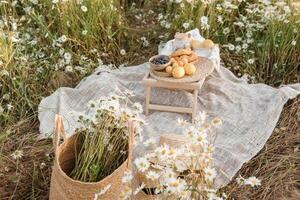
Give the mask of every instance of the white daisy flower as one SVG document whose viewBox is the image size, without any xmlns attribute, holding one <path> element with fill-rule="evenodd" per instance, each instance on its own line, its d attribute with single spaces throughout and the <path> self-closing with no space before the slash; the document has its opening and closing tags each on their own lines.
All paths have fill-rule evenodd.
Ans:
<svg viewBox="0 0 300 200">
<path fill-rule="evenodd" d="M 135 102 L 133 105 L 133 107 L 138 113 L 142 113 L 143 111 L 143 107 L 139 102 Z"/>
<path fill-rule="evenodd" d="M 199 133 L 195 135 L 194 140 L 195 138 L 195 143 L 198 144 L 204 145 L 208 143 L 207 136 L 207 134 L 203 131 L 201 132 L 199 132 Z"/>
<path fill-rule="evenodd" d="M 126 56 L 126 50 L 125 49 L 121 49 L 120 52 L 120 54 L 124 56 L 125 54 Z"/>
<path fill-rule="evenodd" d="M 67 61 L 69 61 L 73 58 L 72 57 L 71 53 L 67 52 L 65 53 L 64 54 L 64 59 Z M 67 63 L 69 62 L 65 62 Z"/>
<path fill-rule="evenodd" d="M 208 17 L 204 16 L 203 15 L 200 19 L 201 27 L 202 29 L 206 30 L 210 28 L 209 24 L 208 23 Z"/>
<path fill-rule="evenodd" d="M 73 72 L 73 67 L 70 65 L 69 65 L 65 67 L 65 71 L 68 72 Z"/>
<path fill-rule="evenodd" d="M 257 178 L 253 176 L 251 177 L 250 177 L 246 179 L 244 180 L 246 181 L 244 181 L 246 185 L 250 185 L 251 187 L 260 186 L 261 184 L 261 180 L 257 179 Z"/>
<path fill-rule="evenodd" d="M 233 44 L 228 44 L 228 49 L 232 51 L 236 48 L 235 47 Z"/>
<path fill-rule="evenodd" d="M 81 9 L 83 12 L 87 12 L 88 10 L 86 6 L 82 5 L 81 8 Z"/>
<path fill-rule="evenodd" d="M 205 179 L 208 181 L 213 182 L 213 181 L 217 175 L 217 173 L 215 169 L 210 167 L 206 167 L 204 170 L 205 175 Z"/>
<path fill-rule="evenodd" d="M 10 104 L 11 103 L 7 104 L 7 110 L 9 110 L 9 111 L 14 107 Z"/>
<path fill-rule="evenodd" d="M 186 22 L 185 24 L 184 22 L 182 26 L 186 29 L 188 29 L 190 25 L 190 24 Z"/>
<path fill-rule="evenodd" d="M 87 30 L 83 30 L 82 33 L 82 35 L 87 35 L 88 31 Z"/>
<path fill-rule="evenodd" d="M 242 45 L 242 49 L 247 49 L 249 45 L 246 43 L 245 43 Z"/>
<path fill-rule="evenodd" d="M 185 190 L 186 186 L 186 182 L 184 180 L 175 178 L 173 177 L 165 179 L 166 185 L 166 191 L 174 194 L 174 193 L 176 194 L 181 193 Z"/>
<path fill-rule="evenodd" d="M 62 36 L 58 38 L 58 42 L 63 43 L 67 41 L 67 37 L 64 35 L 62 35 Z"/>
<path fill-rule="evenodd" d="M 150 167 L 150 163 L 149 162 L 146 158 L 142 157 L 138 158 L 136 158 L 134 162 L 134 163 L 137 167 L 140 172 L 145 172 Z"/>
<path fill-rule="evenodd" d="M 252 58 L 250 60 L 249 58 L 247 62 L 250 64 L 254 64 L 255 60 L 256 59 Z"/>
<path fill-rule="evenodd" d="M 144 146 L 147 147 L 154 145 L 156 141 L 155 140 L 154 138 L 151 138 L 149 139 L 144 142 L 143 143 Z"/>
<path fill-rule="evenodd" d="M 155 154 L 157 155 L 158 159 L 162 160 L 166 160 L 168 157 L 170 149 L 169 148 L 167 145 L 162 145 L 164 146 L 161 146 L 155 149 Z"/>
<path fill-rule="evenodd" d="M 205 24 L 204 25 L 208 24 L 208 17 L 204 16 L 203 15 L 200 19 L 201 24 Z"/>
<path fill-rule="evenodd" d="M 296 39 L 295 41 L 294 39 L 291 43 L 292 46 L 295 46 L 297 43 Z"/>
<path fill-rule="evenodd" d="M 223 29 L 223 34 L 226 35 L 230 32 L 230 28 L 227 27 Z"/>
<path fill-rule="evenodd" d="M 223 23 L 223 17 L 219 15 L 217 18 L 217 20 L 219 23 Z"/>
<path fill-rule="evenodd" d="M 15 152 L 11 154 L 12 158 L 16 160 L 17 159 L 21 159 L 23 156 L 23 151 L 21 150 L 16 150 Z"/>
</svg>

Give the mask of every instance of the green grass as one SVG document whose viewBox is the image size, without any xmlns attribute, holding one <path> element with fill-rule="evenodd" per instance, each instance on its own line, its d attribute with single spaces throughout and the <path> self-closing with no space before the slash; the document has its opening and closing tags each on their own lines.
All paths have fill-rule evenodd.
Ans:
<svg viewBox="0 0 300 200">
<path fill-rule="evenodd" d="M 116 68 L 122 63 L 137 64 L 147 61 L 150 56 L 156 53 L 158 44 L 172 38 L 175 32 L 194 28 L 199 28 L 204 37 L 211 39 L 221 47 L 221 56 L 227 67 L 239 76 L 247 74 L 257 82 L 266 83 L 273 86 L 289 83 L 299 82 L 300 64 L 300 17 L 298 12 L 291 8 L 291 13 L 284 18 L 288 21 L 277 19 L 265 20 L 264 12 L 256 14 L 247 13 L 246 8 L 250 8 L 253 3 L 261 10 L 267 8 L 256 0 L 247 1 L 240 4 L 238 1 L 233 1 L 237 8 L 226 11 L 217 9 L 218 5 L 223 2 L 219 0 L 208 6 L 198 1 L 193 6 L 184 1 L 184 9 L 179 4 L 167 2 L 158 4 L 158 1 L 108 0 L 83 0 L 81 5 L 77 5 L 75 0 L 64 3 L 54 4 L 50 1 L 41 1 L 37 4 L 29 0 L 19 0 L 14 6 L 12 0 L 0 2 L 0 150 L 0 175 L 5 173 L 5 180 L 0 188 L 0 194 L 11 196 L 16 188 L 15 197 L 21 199 L 21 193 L 25 191 L 29 194 L 25 198 L 38 198 L 42 196 L 47 196 L 51 159 L 44 155 L 52 151 L 50 141 L 37 142 L 38 125 L 37 120 L 37 107 L 42 98 L 49 95 L 61 86 L 74 86 L 84 77 L 88 75 L 96 68 L 105 64 L 114 63 Z M 258 23 L 262 25 L 262 29 L 245 27 L 239 27 L 233 23 L 241 21 L 243 15 L 247 18 L 247 24 Z M 23 149 L 27 156 L 17 163 L 11 159 L 11 154 L 17 149 Z M 229 50 L 227 45 L 231 43 L 236 47 L 243 44 L 247 38 L 253 40 L 244 51 Z M 42 162 L 47 162 L 47 174 L 36 168 L 32 171 L 31 167 L 33 163 L 37 165 Z M 200 21 L 201 16 L 207 16 L 211 28 L 203 30 Z M 20 177 L 20 182 L 9 181 L 10 175 Z M 63 35 L 67 38 L 65 42 L 58 42 Z M 72 55 L 70 61 L 63 58 L 68 54 Z M 252 65 L 247 61 L 255 57 L 255 61 Z M 183 27 L 183 23 L 189 23 L 189 29 Z M 224 28 L 229 28 L 229 34 L 224 34 Z M 8 165 L 11 171 L 7 172 L 3 169 Z M 126 50 L 126 55 L 121 55 L 121 49 Z M 283 9 L 279 8 L 276 12 L 283 14 Z M 143 44 L 143 35 L 149 44 Z M 87 12 L 83 12 L 82 5 L 87 7 Z M 222 17 L 223 23 L 218 22 L 218 16 Z M 9 191 L 2 192 L 1 188 L 8 188 Z M 242 41 L 236 41 L 236 37 L 241 37 Z M 251 28 L 251 36 L 246 36 Z M 294 46 L 291 41 L 297 41 Z M 166 23 L 170 26 L 165 29 Z M 136 5 L 131 4 L 136 1 Z"/>
</svg>

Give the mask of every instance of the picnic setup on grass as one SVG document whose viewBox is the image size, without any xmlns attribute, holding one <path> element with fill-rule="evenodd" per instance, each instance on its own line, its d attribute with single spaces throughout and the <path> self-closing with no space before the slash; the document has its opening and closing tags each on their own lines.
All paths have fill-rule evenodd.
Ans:
<svg viewBox="0 0 300 200">
<path fill-rule="evenodd" d="M 101 199 L 105 200 L 126 199 L 221 199 L 226 197 L 217 191 L 230 182 L 241 167 L 261 150 L 275 127 L 283 107 L 288 100 L 296 97 L 300 92 L 300 84 L 287 85 L 279 88 L 274 88 L 264 84 L 249 84 L 245 77 L 238 78 L 221 63 L 219 46 L 208 38 L 203 38 L 197 28 L 185 33 L 176 33 L 173 40 L 159 46 L 157 55 L 149 58 L 149 62 L 134 66 L 111 69 L 100 68 L 84 79 L 74 88 L 62 87 L 41 101 L 39 108 L 40 134 L 42 138 L 53 137 L 55 157 L 51 180 L 50 200 Z M 254 186 L 261 184 L 259 179 L 253 178 L 242 181 Z"/>
</svg>

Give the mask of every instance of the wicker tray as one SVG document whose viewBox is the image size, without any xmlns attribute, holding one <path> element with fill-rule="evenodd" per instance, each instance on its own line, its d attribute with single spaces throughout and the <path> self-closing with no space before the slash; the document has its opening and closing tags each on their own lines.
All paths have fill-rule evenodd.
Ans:
<svg viewBox="0 0 300 200">
<path fill-rule="evenodd" d="M 161 71 L 157 71 L 152 68 L 150 68 L 150 75 L 157 80 L 168 82 L 178 83 L 182 83 L 195 82 L 204 79 L 213 72 L 214 68 L 214 65 L 212 61 L 207 58 L 201 57 L 199 57 L 199 60 L 196 64 L 195 62 L 196 70 L 196 71 L 194 75 L 190 76 L 184 76 L 184 77 L 180 79 L 176 79 L 172 77 L 165 72 Z"/>
</svg>

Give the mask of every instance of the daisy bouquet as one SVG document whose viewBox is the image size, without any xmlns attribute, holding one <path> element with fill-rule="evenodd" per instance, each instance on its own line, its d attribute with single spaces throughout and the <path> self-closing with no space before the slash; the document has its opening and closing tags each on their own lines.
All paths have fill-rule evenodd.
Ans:
<svg viewBox="0 0 300 200">
<path fill-rule="evenodd" d="M 101 180 L 112 173 L 115 170 L 128 158 L 128 149 L 129 123 L 135 123 L 135 127 L 139 128 L 139 124 L 143 123 L 139 116 L 142 111 L 142 106 L 137 103 L 131 103 L 128 99 L 123 96 L 113 95 L 109 95 L 111 96 L 92 101 L 89 104 L 89 108 L 86 115 L 79 115 L 78 119 L 81 125 L 75 132 L 78 136 L 78 140 L 79 146 L 76 150 L 77 153 L 75 161 L 75 166 L 70 176 L 74 179 L 86 182 L 95 182 Z"/>
<path fill-rule="evenodd" d="M 153 151 L 141 157 L 136 158 L 134 162 L 139 173 L 143 174 L 147 180 L 155 182 L 156 185 L 154 190 L 150 191 L 159 196 L 163 199 L 205 199 L 213 197 L 217 197 L 216 192 L 213 188 L 213 182 L 217 174 L 217 172 L 213 166 L 212 157 L 213 148 L 211 144 L 212 144 L 216 137 L 216 129 L 222 122 L 218 117 L 208 122 L 206 118 L 205 112 L 198 114 L 196 122 L 193 126 L 188 126 L 185 120 L 178 119 L 179 126 L 181 126 L 186 139 L 183 145 L 176 146 L 166 143 L 162 144 Z M 152 142 L 146 141 L 143 143 L 148 146 Z"/>
</svg>

